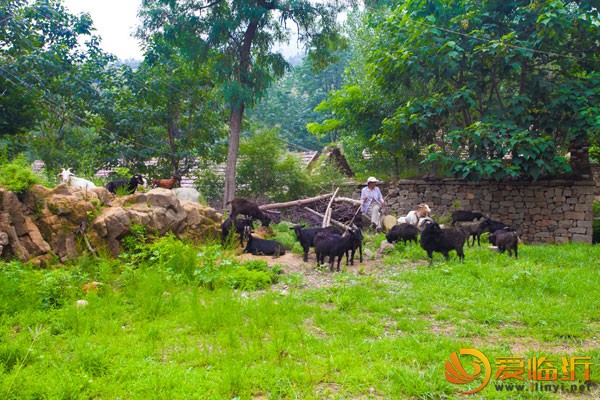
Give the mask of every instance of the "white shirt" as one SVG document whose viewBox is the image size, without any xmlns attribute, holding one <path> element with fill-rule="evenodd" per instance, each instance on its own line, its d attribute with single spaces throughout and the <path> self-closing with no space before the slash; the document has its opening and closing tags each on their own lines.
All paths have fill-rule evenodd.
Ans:
<svg viewBox="0 0 600 400">
<path fill-rule="evenodd" d="M 372 190 L 367 186 L 362 189 L 361 194 L 361 202 L 362 200 L 361 208 L 361 212 L 366 213 L 369 207 L 374 200 L 381 205 L 382 205 L 384 201 L 380 189 L 376 185 Z"/>
</svg>

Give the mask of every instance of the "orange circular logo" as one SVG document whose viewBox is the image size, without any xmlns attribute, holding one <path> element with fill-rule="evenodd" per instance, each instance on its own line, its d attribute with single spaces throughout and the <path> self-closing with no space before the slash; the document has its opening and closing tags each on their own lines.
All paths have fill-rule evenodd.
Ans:
<svg viewBox="0 0 600 400">
<path fill-rule="evenodd" d="M 481 383 L 474 389 L 466 391 L 459 391 L 459 393 L 466 394 L 473 394 L 483 389 L 488 383 L 491 377 L 491 366 L 489 361 L 483 353 L 476 349 L 462 348 L 459 351 L 460 355 L 468 355 L 476 358 L 471 363 L 473 372 L 470 373 L 466 371 L 461 362 L 459 357 L 455 351 L 450 355 L 450 359 L 446 361 L 445 366 L 446 373 L 445 374 L 447 381 L 453 383 L 463 385 L 470 384 L 483 379 Z"/>
</svg>

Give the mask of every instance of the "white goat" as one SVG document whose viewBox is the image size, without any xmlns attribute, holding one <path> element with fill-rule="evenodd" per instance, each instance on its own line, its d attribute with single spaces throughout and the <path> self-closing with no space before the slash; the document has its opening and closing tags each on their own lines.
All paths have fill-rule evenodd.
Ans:
<svg viewBox="0 0 600 400">
<path fill-rule="evenodd" d="M 410 211 L 407 215 L 403 217 L 399 217 L 397 221 L 399 223 L 408 223 L 412 225 L 417 226 L 421 218 L 428 216 L 431 211 L 430 207 L 426 204 L 423 203 L 418 206 L 416 210 Z"/>
<path fill-rule="evenodd" d="M 81 178 L 76 177 L 70 170 L 71 168 L 66 169 L 62 168 L 61 172 L 56 176 L 60 176 L 63 182 L 67 183 L 67 185 L 74 187 L 78 187 L 82 188 L 86 190 L 96 188 L 96 185 L 92 182 L 88 180 Z"/>
</svg>

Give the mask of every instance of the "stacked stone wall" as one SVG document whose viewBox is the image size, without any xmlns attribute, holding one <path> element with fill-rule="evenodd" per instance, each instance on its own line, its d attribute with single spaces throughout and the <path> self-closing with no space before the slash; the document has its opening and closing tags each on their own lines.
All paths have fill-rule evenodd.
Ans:
<svg viewBox="0 0 600 400">
<path fill-rule="evenodd" d="M 448 220 L 452 210 L 457 209 L 479 211 L 495 220 L 501 221 L 517 228 L 523 240 L 527 243 L 554 243 L 577 242 L 591 243 L 593 220 L 592 208 L 596 186 L 594 181 L 573 181 L 559 180 L 531 182 L 517 181 L 496 182 L 492 181 L 469 182 L 449 179 L 432 181 L 426 180 L 402 180 L 394 184 L 382 185 L 381 189 L 386 199 L 387 212 L 399 216 L 404 215 L 421 203 L 428 203 L 437 219 Z"/>
</svg>

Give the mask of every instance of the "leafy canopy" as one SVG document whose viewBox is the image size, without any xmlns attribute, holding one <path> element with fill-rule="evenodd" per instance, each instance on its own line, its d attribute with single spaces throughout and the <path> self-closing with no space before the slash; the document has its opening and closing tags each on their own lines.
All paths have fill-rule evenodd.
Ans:
<svg viewBox="0 0 600 400">
<path fill-rule="evenodd" d="M 398 6 L 385 18 L 380 14 L 370 14 L 364 18 L 363 45 L 359 47 L 355 71 L 364 72 L 364 79 L 354 72 L 344 88 L 320 106 L 333 113 L 340 122 L 328 124 L 349 136 L 356 132 L 364 137 L 363 143 L 376 152 L 386 149 L 418 163 L 424 154 L 426 162 L 446 167 L 454 175 L 472 179 L 524 176 L 534 178 L 567 172 L 570 168 L 564 156 L 567 151 L 582 149 L 585 157 L 586 139 L 599 136 L 600 122 L 594 115 L 598 115 L 600 96 L 598 67 L 597 40 L 600 35 L 600 19 L 592 1 L 442 1 L 409 0 Z"/>
</svg>

